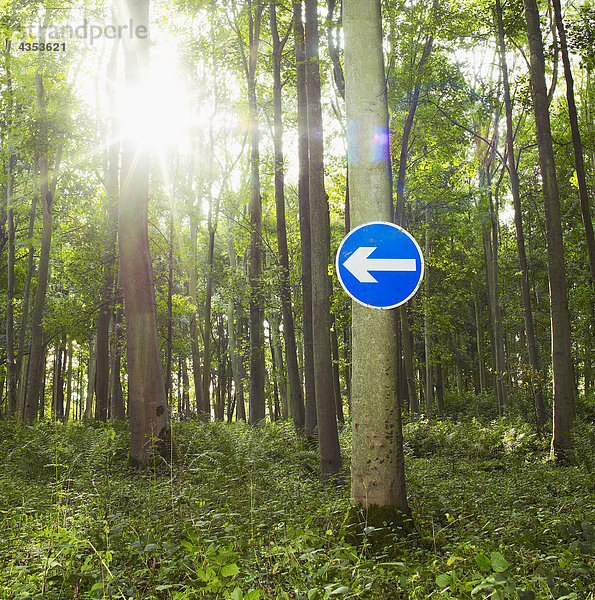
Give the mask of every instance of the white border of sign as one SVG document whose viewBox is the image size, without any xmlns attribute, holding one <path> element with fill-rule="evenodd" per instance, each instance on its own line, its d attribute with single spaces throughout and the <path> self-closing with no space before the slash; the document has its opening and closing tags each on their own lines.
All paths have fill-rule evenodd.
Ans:
<svg viewBox="0 0 595 600">
<path fill-rule="evenodd" d="M 397 307 L 407 302 L 415 295 L 419 288 L 423 279 L 425 272 L 425 262 L 422 250 L 415 238 L 408 231 L 392 222 L 374 221 L 362 224 L 350 230 L 348 234 L 342 240 L 337 250 L 335 262 L 335 267 L 338 279 L 345 292 L 354 300 L 361 305 L 369 308 L 373 308 L 383 310 L 389 310 Z M 419 280 L 415 288 L 408 297 L 396 304 L 389 306 L 377 307 L 363 302 L 351 294 L 345 285 L 340 275 L 339 262 L 340 253 L 343 245 L 350 235 L 359 229 L 367 226 L 376 224 L 389 226 L 397 229 L 409 237 L 417 248 L 421 259 L 421 270 Z"/>
</svg>

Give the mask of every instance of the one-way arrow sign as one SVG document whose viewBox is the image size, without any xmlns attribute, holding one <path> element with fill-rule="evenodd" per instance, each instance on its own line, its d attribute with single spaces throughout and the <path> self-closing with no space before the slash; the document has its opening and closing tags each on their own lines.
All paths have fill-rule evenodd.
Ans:
<svg viewBox="0 0 595 600">
<path fill-rule="evenodd" d="M 342 241 L 337 252 L 336 265 L 339 281 L 349 296 L 361 304 L 376 308 L 389 309 L 401 305 L 412 297 L 417 290 L 423 277 L 424 265 L 422 252 L 415 239 L 405 230 L 392 223 L 384 222 L 370 222 L 353 229 Z"/>
</svg>

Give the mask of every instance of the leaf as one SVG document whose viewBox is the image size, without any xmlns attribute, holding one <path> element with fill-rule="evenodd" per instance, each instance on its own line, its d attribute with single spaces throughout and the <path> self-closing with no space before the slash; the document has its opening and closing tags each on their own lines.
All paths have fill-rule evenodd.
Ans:
<svg viewBox="0 0 595 600">
<path fill-rule="evenodd" d="M 510 567 L 510 563 L 508 563 L 501 553 L 497 552 L 492 552 L 490 556 L 490 562 L 492 567 L 495 572 L 500 573 L 506 571 Z"/>
<path fill-rule="evenodd" d="M 225 577 L 234 576 L 238 574 L 240 570 L 237 564 L 233 563 L 232 564 L 228 564 L 223 566 L 221 569 L 221 576 Z"/>
<path fill-rule="evenodd" d="M 255 589 L 248 591 L 244 597 L 244 600 L 259 600 L 261 596 L 261 594 L 260 590 L 253 590 Z"/>
<path fill-rule="evenodd" d="M 240 588 L 236 587 L 232 593 L 230 599 L 233 600 L 242 600 L 245 598 L 244 597 Z"/>
<path fill-rule="evenodd" d="M 331 597 L 333 595 L 338 595 L 350 593 L 350 588 L 345 586 L 339 586 L 330 593 Z"/>
<path fill-rule="evenodd" d="M 475 558 L 476 563 L 478 567 L 481 571 L 490 571 L 492 566 L 489 558 L 484 554 L 478 554 Z"/>
<path fill-rule="evenodd" d="M 436 583 L 439 587 L 444 588 L 449 587 L 452 583 L 452 577 L 451 573 L 442 573 L 444 574 L 439 574 L 436 578 Z"/>
</svg>

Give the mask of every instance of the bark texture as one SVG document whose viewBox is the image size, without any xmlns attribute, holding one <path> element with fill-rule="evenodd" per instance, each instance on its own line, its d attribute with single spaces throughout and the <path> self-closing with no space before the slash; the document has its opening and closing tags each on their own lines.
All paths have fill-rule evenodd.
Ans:
<svg viewBox="0 0 595 600">
<path fill-rule="evenodd" d="M 307 63 L 306 72 L 306 83 L 308 108 L 309 158 L 309 186 L 311 253 L 312 293 L 312 317 L 314 372 L 321 476 L 325 478 L 339 471 L 341 467 L 341 462 L 334 396 L 330 330 L 331 324 L 330 305 L 331 282 L 329 273 L 330 257 L 330 222 L 328 200 L 324 187 L 324 178 L 322 117 L 320 87 L 320 71 L 318 55 L 318 31 L 317 0 L 305 0 L 305 34 Z"/>
<path fill-rule="evenodd" d="M 405 485 L 400 408 L 396 392 L 396 321 L 398 312 L 394 310 L 375 310 L 353 303 L 352 312 L 352 368 L 351 413 L 353 422 L 352 485 L 351 502 L 368 510 L 368 517 L 381 516 L 386 519 L 385 511 L 373 507 L 387 507 L 407 513 L 408 509 Z M 350 219 L 352 228 L 371 220 L 389 221 L 392 213 L 392 201 L 387 138 L 383 150 L 384 160 L 374 160 L 379 155 L 374 140 L 385 136 L 373 136 L 380 128 L 386 132 L 388 117 L 382 46 L 382 33 L 380 3 L 376 0 L 344 0 L 346 102 L 348 127 L 348 151 L 351 158 L 349 167 Z"/>
<path fill-rule="evenodd" d="M 559 195 L 556 175 L 549 114 L 542 38 L 539 20 L 539 13 L 536 0 L 524 0 L 525 13 L 531 60 L 531 87 L 536 126 L 537 139 L 544 200 L 550 300 L 551 337 L 553 388 L 553 428 L 552 453 L 555 458 L 564 460 L 570 457 L 572 447 L 571 430 L 574 417 L 574 395 L 573 368 L 570 350 L 570 330 Z"/>
</svg>

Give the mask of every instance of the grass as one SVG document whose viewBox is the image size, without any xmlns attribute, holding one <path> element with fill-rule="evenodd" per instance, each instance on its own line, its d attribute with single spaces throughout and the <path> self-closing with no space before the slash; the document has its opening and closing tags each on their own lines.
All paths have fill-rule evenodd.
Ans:
<svg viewBox="0 0 595 600">
<path fill-rule="evenodd" d="M 254 430 L 242 424 L 185 422 L 173 424 L 174 451 L 171 462 L 162 461 L 144 474 L 133 473 L 127 464 L 128 433 L 124 425 L 40 424 L 30 427 L 15 422 L 0 422 L 0 597 L 8 599 L 114 598 L 153 599 L 230 598 L 234 600 L 353 598 L 395 599 L 454 598 L 594 600 L 595 509 L 592 455 L 595 433 L 593 426 L 578 424 L 578 465 L 557 467 L 545 460 L 549 448 L 526 426 L 499 420 L 485 425 L 469 419 L 463 423 L 422 421 L 405 426 L 405 442 L 408 491 L 416 531 L 405 539 L 397 534 L 381 549 L 365 541 L 358 548 L 344 541 L 342 526 L 349 504 L 349 488 L 342 482 L 325 487 L 311 470 L 318 463 L 316 450 L 295 436 L 289 423 L 276 423 Z M 349 434 L 342 433 L 343 453 L 349 457 Z M 342 479 L 349 480 L 347 465 Z"/>
</svg>

